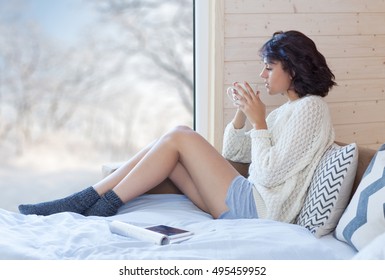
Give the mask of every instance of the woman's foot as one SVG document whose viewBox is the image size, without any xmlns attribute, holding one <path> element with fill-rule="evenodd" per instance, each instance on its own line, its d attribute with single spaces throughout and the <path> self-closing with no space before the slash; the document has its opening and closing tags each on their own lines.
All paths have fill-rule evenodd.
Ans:
<svg viewBox="0 0 385 280">
<path fill-rule="evenodd" d="M 81 214 L 96 203 L 100 199 L 100 195 L 99 195 L 92 186 L 81 191 L 61 199 L 35 204 L 23 204 L 18 206 L 20 213 L 28 215 L 30 214 L 43 215 L 45 216 L 61 212 L 72 212 Z"/>
</svg>

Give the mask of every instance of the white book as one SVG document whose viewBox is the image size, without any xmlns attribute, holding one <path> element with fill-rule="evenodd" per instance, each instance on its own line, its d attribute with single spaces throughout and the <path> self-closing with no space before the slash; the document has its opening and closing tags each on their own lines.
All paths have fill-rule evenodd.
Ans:
<svg viewBox="0 0 385 280">
<path fill-rule="evenodd" d="M 152 242 L 158 245 L 165 245 L 173 243 L 178 243 L 186 240 L 190 238 L 193 234 L 193 232 L 186 230 L 165 225 L 158 225 L 145 228 L 129 224 L 124 222 L 118 221 L 112 221 L 109 226 L 112 233 L 128 237 L 131 237 L 140 240 Z"/>
</svg>

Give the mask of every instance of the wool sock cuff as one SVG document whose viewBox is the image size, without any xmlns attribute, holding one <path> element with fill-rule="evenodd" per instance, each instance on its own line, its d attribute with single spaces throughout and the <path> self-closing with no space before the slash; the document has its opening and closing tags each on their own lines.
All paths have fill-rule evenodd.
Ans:
<svg viewBox="0 0 385 280">
<path fill-rule="evenodd" d="M 115 208 L 117 209 L 123 205 L 124 204 L 123 202 L 117 195 L 113 190 L 111 190 L 106 193 L 105 193 L 104 197 L 107 201 L 110 204 Z"/>
<path fill-rule="evenodd" d="M 100 196 L 92 186 L 91 186 L 87 188 L 83 191 L 83 193 L 82 199 L 80 202 L 85 206 L 83 207 L 88 208 L 92 206 L 100 197 Z"/>
</svg>

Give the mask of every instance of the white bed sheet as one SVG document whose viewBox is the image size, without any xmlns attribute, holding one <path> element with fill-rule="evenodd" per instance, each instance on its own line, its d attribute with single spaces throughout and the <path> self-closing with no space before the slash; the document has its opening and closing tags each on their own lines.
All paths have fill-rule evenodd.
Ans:
<svg viewBox="0 0 385 280">
<path fill-rule="evenodd" d="M 116 216 L 106 218 L 102 217 L 86 217 L 73 213 L 61 213 L 49 216 L 24 215 L 0 209 L 0 259 L 14 260 L 25 259 L 139 259 L 193 259 L 197 260 L 202 259 L 263 259 L 267 260 L 282 259 L 351 259 L 357 253 L 346 244 L 337 240 L 331 235 L 317 239 L 305 228 L 295 225 L 260 219 L 249 220 L 245 219 L 235 220 L 215 220 L 209 215 L 201 211 L 196 207 L 184 195 L 144 195 L 123 206 Z M 109 231 L 109 223 L 113 220 L 118 220 L 141 226 L 147 226 L 157 224 L 164 224 L 188 229 L 195 233 L 192 238 L 179 244 L 173 244 L 162 246 L 113 234 Z"/>
<path fill-rule="evenodd" d="M 355 261 L 356 260 L 385 260 L 385 233 L 382 233 L 374 239 L 358 253 L 354 256 Z"/>
</svg>

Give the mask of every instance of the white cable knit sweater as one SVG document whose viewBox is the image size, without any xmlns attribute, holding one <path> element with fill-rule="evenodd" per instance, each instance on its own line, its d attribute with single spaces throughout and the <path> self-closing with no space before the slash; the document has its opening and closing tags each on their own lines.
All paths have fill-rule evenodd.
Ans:
<svg viewBox="0 0 385 280">
<path fill-rule="evenodd" d="M 248 180 L 254 185 L 254 196 L 259 217 L 286 222 L 293 222 L 302 207 L 306 193 L 315 169 L 322 155 L 334 140 L 334 132 L 327 103 L 320 96 L 307 96 L 297 100 L 288 102 L 271 112 L 266 119 L 268 130 L 251 130 L 247 132 L 245 128 L 236 130 L 230 122 L 226 128 L 224 135 L 223 156 L 230 160 L 239 162 L 250 163 Z"/>
</svg>

